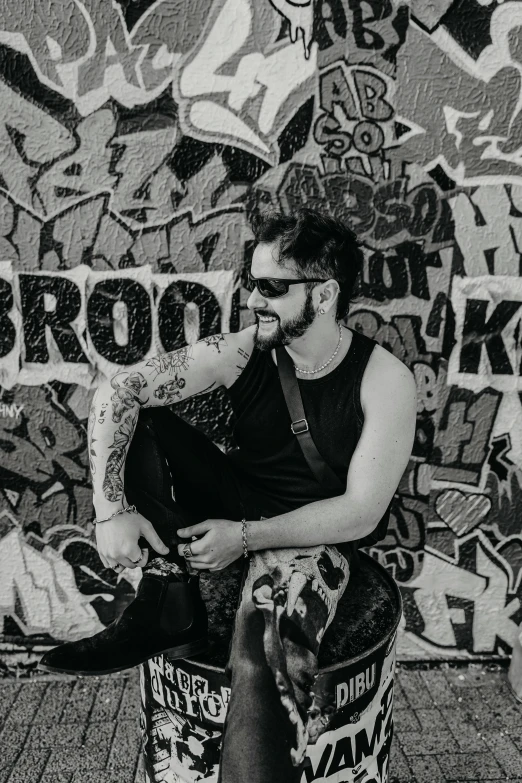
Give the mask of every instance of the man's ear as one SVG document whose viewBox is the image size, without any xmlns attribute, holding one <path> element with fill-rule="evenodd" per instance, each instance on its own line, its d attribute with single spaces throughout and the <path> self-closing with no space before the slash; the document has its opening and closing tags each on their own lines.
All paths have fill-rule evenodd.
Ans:
<svg viewBox="0 0 522 783">
<path fill-rule="evenodd" d="M 334 303 L 337 299 L 339 292 L 339 284 L 334 280 L 329 280 L 325 285 L 319 296 L 319 304 L 324 305 L 329 305 Z"/>
</svg>

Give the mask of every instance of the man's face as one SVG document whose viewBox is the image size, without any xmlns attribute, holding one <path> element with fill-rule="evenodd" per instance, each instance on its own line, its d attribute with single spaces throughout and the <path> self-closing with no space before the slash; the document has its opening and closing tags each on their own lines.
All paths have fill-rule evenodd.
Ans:
<svg viewBox="0 0 522 783">
<path fill-rule="evenodd" d="M 288 294 L 275 298 L 263 297 L 256 287 L 250 296 L 246 306 L 256 314 L 257 328 L 254 338 L 254 345 L 261 350 L 268 350 L 285 345 L 304 335 L 314 321 L 317 315 L 313 306 L 312 292 L 306 293 L 305 283 L 289 286 Z M 281 266 L 276 263 L 277 244 L 260 243 L 254 250 L 251 268 L 252 277 L 263 278 L 296 279 L 304 276 L 289 266 Z"/>
</svg>

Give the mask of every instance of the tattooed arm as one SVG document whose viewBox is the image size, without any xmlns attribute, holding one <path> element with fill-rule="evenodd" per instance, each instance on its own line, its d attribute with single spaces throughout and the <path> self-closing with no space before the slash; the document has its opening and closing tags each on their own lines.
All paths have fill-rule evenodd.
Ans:
<svg viewBox="0 0 522 783">
<path fill-rule="evenodd" d="M 89 416 L 88 431 L 88 449 L 92 478 L 95 510 L 98 518 L 104 518 L 128 504 L 124 495 L 124 467 L 128 449 L 133 436 L 141 407 L 169 405 L 232 383 L 238 372 L 238 366 L 245 365 L 252 339 L 251 328 L 238 333 L 213 335 L 193 344 L 148 360 L 121 371 L 100 386 L 94 396 Z M 115 558 L 115 551 L 105 552 L 105 563 L 111 565 L 112 559 L 129 567 L 130 558 Z M 104 532 L 112 528 L 111 522 L 97 526 L 97 534 L 102 527 Z M 119 515 L 116 519 L 120 530 L 123 519 Z M 127 521 L 137 515 L 125 515 Z M 103 561 L 104 552 L 99 550 Z"/>
</svg>

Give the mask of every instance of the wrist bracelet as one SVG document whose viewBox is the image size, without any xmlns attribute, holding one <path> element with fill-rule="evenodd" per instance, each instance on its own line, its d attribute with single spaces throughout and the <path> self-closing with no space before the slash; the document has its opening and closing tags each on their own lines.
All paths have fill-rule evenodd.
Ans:
<svg viewBox="0 0 522 783">
<path fill-rule="evenodd" d="M 118 510 L 109 516 L 103 519 L 98 520 L 95 518 L 93 522 L 97 524 L 108 521 L 120 514 L 125 512 L 138 513 L 135 505 L 131 505 Z"/>
<path fill-rule="evenodd" d="M 241 523 L 242 525 L 242 538 L 243 554 L 244 558 L 248 559 L 249 555 L 247 543 L 246 520 L 247 519 L 243 519 Z"/>
</svg>

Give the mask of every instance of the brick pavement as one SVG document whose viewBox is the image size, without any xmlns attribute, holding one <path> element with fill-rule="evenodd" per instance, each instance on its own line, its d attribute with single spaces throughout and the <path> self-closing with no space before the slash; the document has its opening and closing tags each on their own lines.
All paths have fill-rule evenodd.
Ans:
<svg viewBox="0 0 522 783">
<path fill-rule="evenodd" d="M 76 679 L 41 676 L 25 679 L 0 679 L 0 783 L 143 783 L 138 766 L 139 742 L 138 724 L 139 702 L 139 681 L 136 670 L 128 675 L 105 678 Z M 398 667 L 395 696 L 395 735 L 392 753 L 390 783 L 443 783 L 457 781 L 522 781 L 522 704 L 518 703 L 506 686 L 506 670 L 493 665 L 487 666 L 450 667 L 446 664 L 435 668 Z"/>
</svg>

